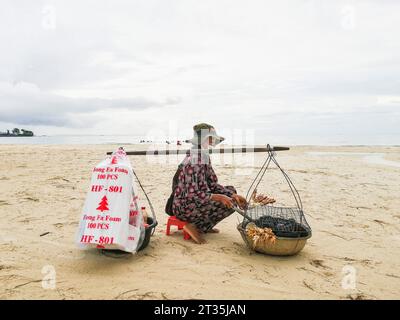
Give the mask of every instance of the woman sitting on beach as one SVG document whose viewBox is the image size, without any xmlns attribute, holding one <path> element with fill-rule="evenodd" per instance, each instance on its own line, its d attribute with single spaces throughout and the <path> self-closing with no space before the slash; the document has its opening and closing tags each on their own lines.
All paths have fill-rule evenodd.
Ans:
<svg viewBox="0 0 400 320">
<path fill-rule="evenodd" d="M 225 139 L 217 135 L 213 126 L 206 124 L 199 124 L 194 127 L 194 138 L 190 141 L 193 145 L 192 149 L 188 152 L 180 167 L 177 185 L 175 189 L 172 207 L 173 214 L 180 220 L 188 222 L 184 229 L 192 238 L 198 244 L 205 243 L 202 233 L 210 232 L 215 233 L 220 232 L 213 227 L 234 212 L 233 206 L 235 202 L 240 208 L 245 208 L 247 203 L 245 198 L 237 194 L 236 189 L 230 186 L 225 187 L 217 183 L 218 179 L 212 167 L 208 151 L 209 148 L 215 146 Z"/>
</svg>

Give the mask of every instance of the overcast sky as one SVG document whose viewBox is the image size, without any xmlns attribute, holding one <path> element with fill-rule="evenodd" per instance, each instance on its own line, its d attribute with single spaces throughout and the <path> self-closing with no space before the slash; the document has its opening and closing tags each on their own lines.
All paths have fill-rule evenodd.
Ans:
<svg viewBox="0 0 400 320">
<path fill-rule="evenodd" d="M 324 138 L 332 135 L 384 137 L 400 135 L 400 0 L 331 1 L 325 0 L 269 1 L 199 0 L 112 0 L 76 0 L 62 1 L 3 0 L 0 15 L 0 131 L 15 126 L 33 130 L 37 134 L 117 134 L 144 135 L 158 130 L 165 131 L 173 129 L 188 135 L 194 122 L 210 122 L 223 131 L 252 128 L 260 135 L 297 136 L 317 135 Z"/>
</svg>

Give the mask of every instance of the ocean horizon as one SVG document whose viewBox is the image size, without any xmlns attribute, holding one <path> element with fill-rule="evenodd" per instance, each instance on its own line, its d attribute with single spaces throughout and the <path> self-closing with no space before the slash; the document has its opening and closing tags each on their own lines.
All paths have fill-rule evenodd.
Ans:
<svg viewBox="0 0 400 320">
<path fill-rule="evenodd" d="M 134 135 L 39 135 L 31 137 L 0 137 L 0 145 L 81 145 L 89 145 L 114 144 L 133 145 L 142 143 L 145 144 L 165 144 L 168 140 L 173 146 L 179 140 L 183 142 L 190 137 L 154 137 Z M 304 146 L 400 146 L 400 142 L 397 136 L 378 136 L 370 137 L 356 136 L 351 138 L 338 136 L 330 137 L 308 136 L 272 136 L 268 137 L 257 137 L 252 141 L 232 141 L 226 140 L 225 144 L 237 146 L 246 145 L 281 145 Z"/>
</svg>

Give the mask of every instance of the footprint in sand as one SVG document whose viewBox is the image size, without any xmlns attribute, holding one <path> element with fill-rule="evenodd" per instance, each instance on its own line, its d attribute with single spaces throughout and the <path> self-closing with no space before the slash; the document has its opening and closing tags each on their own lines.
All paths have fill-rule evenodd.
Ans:
<svg viewBox="0 0 400 320">
<path fill-rule="evenodd" d="M 310 290 L 314 292 L 318 292 L 317 291 L 314 287 L 315 286 L 313 286 L 309 283 L 307 281 L 303 280 L 303 285 Z"/>
<path fill-rule="evenodd" d="M 55 176 L 57 177 L 54 177 L 47 179 L 48 181 L 61 180 L 66 182 L 70 182 L 71 181 L 67 179 L 59 176 Z"/>
<path fill-rule="evenodd" d="M 26 197 L 23 199 L 30 201 L 39 202 L 39 199 L 38 198 L 30 197 Z"/>
<path fill-rule="evenodd" d="M 0 265 L 0 271 L 3 270 L 13 269 L 12 268 L 12 267 L 7 265 Z"/>
<path fill-rule="evenodd" d="M 351 294 L 346 296 L 346 299 L 353 300 L 368 300 L 372 299 L 368 297 L 362 293 L 358 293 L 356 294 Z"/>
<path fill-rule="evenodd" d="M 362 264 L 363 265 L 368 266 L 374 263 L 372 260 L 364 259 L 360 260 L 347 257 L 342 258 L 340 259 L 343 260 L 347 262 L 353 262 L 357 263 L 357 262 Z"/>
<path fill-rule="evenodd" d="M 174 248 L 180 247 L 182 249 L 182 253 L 185 255 L 191 254 L 193 250 L 192 247 L 189 246 L 176 241 L 169 241 L 169 240 L 165 242 L 166 244 L 170 245 Z"/>
<path fill-rule="evenodd" d="M 244 244 L 240 244 L 235 242 L 234 244 L 233 242 L 233 246 L 229 247 L 220 247 L 218 250 L 222 251 L 224 253 L 228 253 L 228 254 L 232 253 L 236 255 L 242 255 L 248 251 L 246 246 Z"/>
<path fill-rule="evenodd" d="M 255 267 L 250 264 L 248 264 L 244 263 L 246 264 L 242 264 L 239 266 L 245 268 L 248 272 L 252 272 L 255 271 Z"/>
<path fill-rule="evenodd" d="M 330 269 L 329 267 L 324 264 L 324 260 L 318 259 L 314 259 L 309 262 L 312 266 L 313 266 L 317 268 Z"/>
<path fill-rule="evenodd" d="M 264 278 L 262 275 L 255 273 L 250 277 L 250 278 L 257 281 L 258 283 L 262 283 L 266 285 L 270 285 L 271 283 L 266 279 L 269 279 L 269 277 L 265 275 L 264 274 Z"/>
<path fill-rule="evenodd" d="M 171 298 L 167 296 L 164 292 L 151 292 L 151 291 L 143 293 L 138 293 L 139 289 L 133 289 L 121 293 L 112 299 L 116 300 L 120 299 L 121 300 L 155 300 L 153 299 L 160 300 L 170 300 Z"/>
<path fill-rule="evenodd" d="M 73 288 L 69 288 L 65 289 L 61 289 L 57 290 L 58 292 L 64 299 L 68 299 L 81 298 L 81 294 L 77 289 Z"/>
<path fill-rule="evenodd" d="M 374 219 L 373 222 L 377 223 L 383 227 L 386 225 L 388 225 L 388 223 L 384 221 L 376 219 Z"/>
<path fill-rule="evenodd" d="M 17 198 L 30 201 L 38 202 L 39 200 L 39 199 L 32 196 L 29 193 L 25 192 L 18 192 L 17 194 Z"/>
<path fill-rule="evenodd" d="M 332 258 L 340 261 L 345 261 L 348 265 L 349 263 L 353 264 L 357 264 L 358 263 L 366 267 L 373 268 L 382 263 L 382 262 L 370 260 L 368 259 L 355 259 L 347 257 L 336 257 L 332 256 L 328 258 Z"/>
</svg>

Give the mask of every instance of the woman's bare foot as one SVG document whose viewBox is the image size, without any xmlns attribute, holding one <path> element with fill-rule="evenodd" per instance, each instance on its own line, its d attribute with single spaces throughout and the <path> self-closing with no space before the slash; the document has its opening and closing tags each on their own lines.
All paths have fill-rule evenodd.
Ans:
<svg viewBox="0 0 400 320">
<path fill-rule="evenodd" d="M 198 244 L 202 244 L 206 243 L 206 241 L 194 225 L 190 223 L 189 223 L 184 226 L 184 231 L 188 233 L 194 241 Z"/>
<path fill-rule="evenodd" d="M 208 233 L 220 233 L 220 230 L 216 228 L 214 228 L 210 230 L 209 229 Z"/>
</svg>

